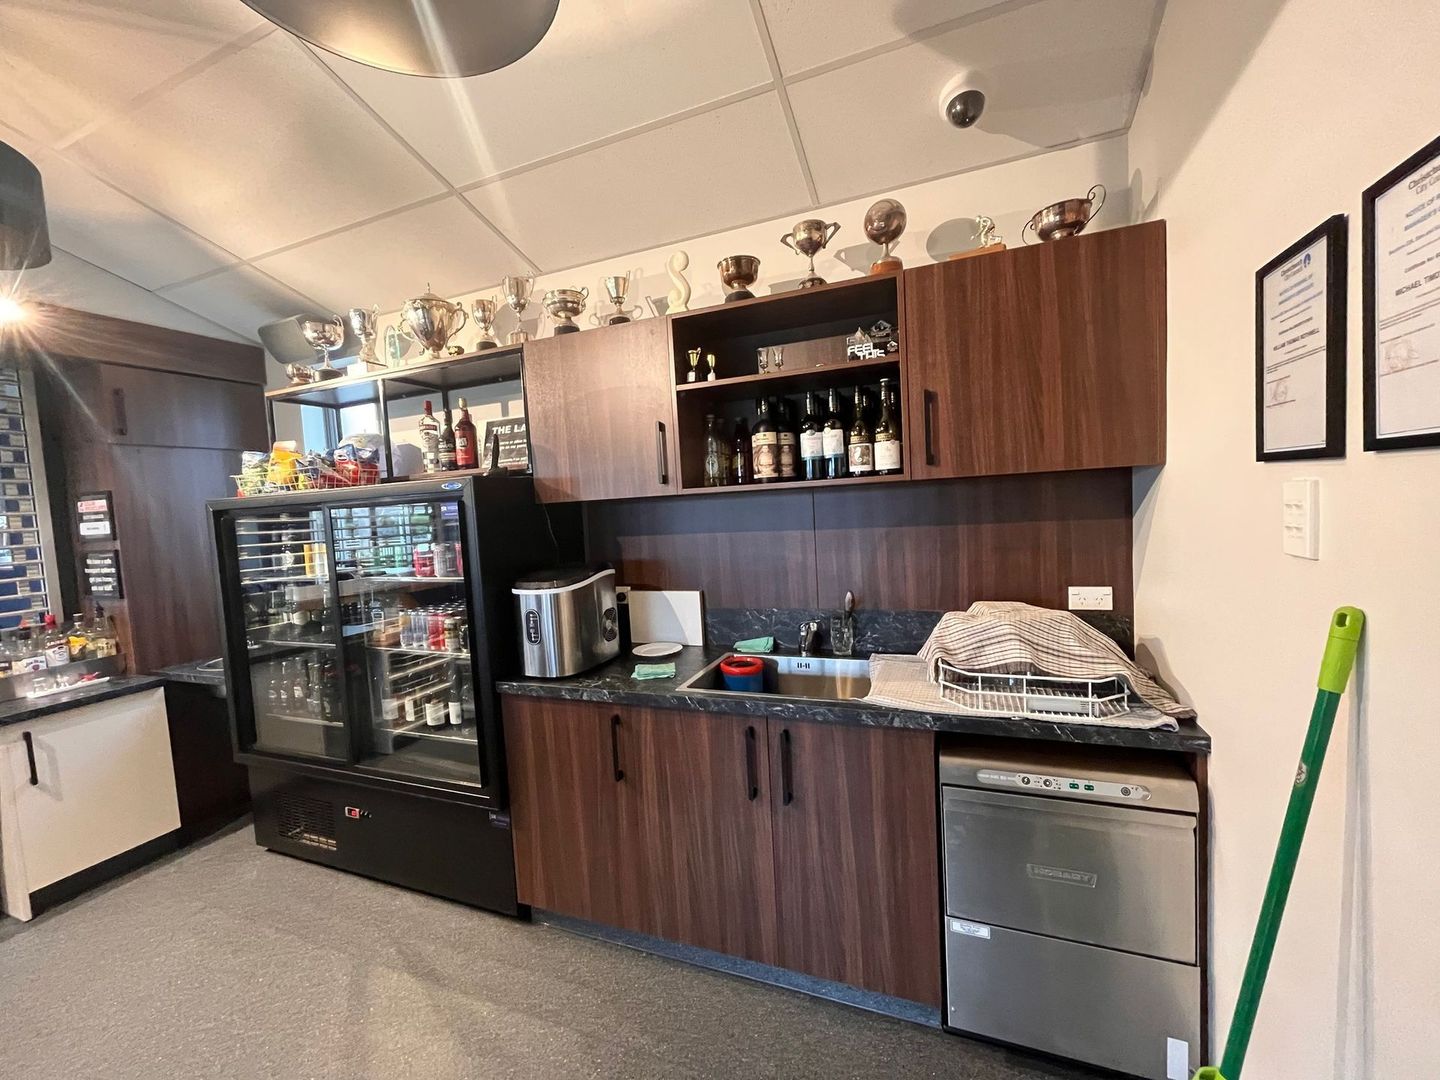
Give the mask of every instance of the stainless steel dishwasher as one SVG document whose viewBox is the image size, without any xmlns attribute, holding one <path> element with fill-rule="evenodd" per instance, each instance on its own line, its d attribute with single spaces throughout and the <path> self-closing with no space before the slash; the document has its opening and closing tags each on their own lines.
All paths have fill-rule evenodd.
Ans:
<svg viewBox="0 0 1440 1080">
<path fill-rule="evenodd" d="M 942 745 L 939 772 L 944 857 L 946 1026 L 951 1029 L 1055 1054 L 1152 1080 L 1187 1080 L 1200 1063 L 1201 976 L 1197 914 L 1197 787 L 1181 765 L 1156 753 L 1019 745 L 1013 751 L 955 745 Z"/>
</svg>

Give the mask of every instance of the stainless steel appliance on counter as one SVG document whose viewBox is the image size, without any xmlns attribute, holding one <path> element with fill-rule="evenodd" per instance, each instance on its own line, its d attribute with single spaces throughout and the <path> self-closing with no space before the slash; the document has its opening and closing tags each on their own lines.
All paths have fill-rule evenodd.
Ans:
<svg viewBox="0 0 1440 1080">
<path fill-rule="evenodd" d="M 1186 1079 L 1201 1064 L 1201 976 L 1198 923 L 1198 794 L 1195 782 L 1179 764 L 1158 754 L 1026 746 L 1011 750 L 978 749 L 957 744 L 942 747 L 939 772 L 944 860 L 945 1023 L 948 1028 L 1075 1059 L 1152 1080 Z"/>
<path fill-rule="evenodd" d="M 515 596 L 525 676 L 555 678 L 577 674 L 617 656 L 620 649 L 615 570 L 607 567 L 589 566 L 538 572 L 516 582 L 512 590 Z"/>
</svg>

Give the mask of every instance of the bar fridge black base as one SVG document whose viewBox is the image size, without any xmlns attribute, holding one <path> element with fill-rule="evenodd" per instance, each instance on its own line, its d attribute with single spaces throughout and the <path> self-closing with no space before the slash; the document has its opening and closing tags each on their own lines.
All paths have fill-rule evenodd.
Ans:
<svg viewBox="0 0 1440 1080">
<path fill-rule="evenodd" d="M 252 766 L 250 780 L 257 843 L 268 849 L 500 913 L 518 916 L 527 912 L 517 901 L 513 848 L 508 815 L 483 806 Z"/>
</svg>

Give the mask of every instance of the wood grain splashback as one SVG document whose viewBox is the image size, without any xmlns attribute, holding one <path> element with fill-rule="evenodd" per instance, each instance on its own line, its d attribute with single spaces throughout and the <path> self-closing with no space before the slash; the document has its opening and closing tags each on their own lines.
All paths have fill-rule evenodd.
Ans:
<svg viewBox="0 0 1440 1080">
<path fill-rule="evenodd" d="M 955 610 L 981 599 L 1012 599 L 1063 609 L 1069 585 L 1110 585 L 1114 591 L 1114 614 L 1129 617 L 1133 611 L 1130 469 L 1107 470 L 938 481 L 924 484 L 859 486 L 779 493 L 744 492 L 688 498 L 591 503 L 585 507 L 589 558 L 613 561 L 622 583 L 644 587 L 704 590 L 708 607 L 831 608 L 850 589 L 863 609 Z"/>
</svg>

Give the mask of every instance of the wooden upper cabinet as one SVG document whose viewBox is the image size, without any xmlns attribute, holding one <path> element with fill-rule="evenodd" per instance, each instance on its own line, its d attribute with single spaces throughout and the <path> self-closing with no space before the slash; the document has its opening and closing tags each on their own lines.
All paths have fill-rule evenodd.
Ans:
<svg viewBox="0 0 1440 1080">
<path fill-rule="evenodd" d="M 667 318 L 648 318 L 621 325 L 539 339 L 526 344 L 524 352 L 525 396 L 532 450 L 535 488 L 540 499 L 551 502 L 627 498 L 677 493 L 679 487 L 672 370 Z"/>
<path fill-rule="evenodd" d="M 927 266 L 905 272 L 905 334 L 910 476 L 922 479 L 1162 464 L 1165 450 L 1166 251 L 1164 222 L 1154 222 Z"/>
</svg>

